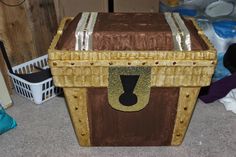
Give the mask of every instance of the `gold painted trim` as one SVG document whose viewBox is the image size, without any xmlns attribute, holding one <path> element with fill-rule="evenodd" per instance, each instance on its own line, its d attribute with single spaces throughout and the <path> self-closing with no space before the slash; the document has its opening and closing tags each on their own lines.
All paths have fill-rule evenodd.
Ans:
<svg viewBox="0 0 236 157">
<path fill-rule="evenodd" d="M 85 88 L 64 88 L 65 97 L 67 102 L 67 106 L 69 111 L 73 126 L 78 140 L 80 145 L 83 146 L 91 146 L 90 139 L 89 123 L 88 119 L 87 100 L 87 89 Z"/>
<path fill-rule="evenodd" d="M 53 68 L 69 68 L 86 67 L 90 66 L 93 67 L 113 67 L 117 66 L 122 67 L 137 67 L 135 66 L 144 67 L 150 66 L 153 67 L 160 67 L 164 66 L 173 67 L 196 66 L 200 67 L 209 66 L 213 67 L 216 65 L 215 64 L 214 60 L 162 60 L 154 62 L 156 61 L 154 60 L 136 60 L 132 61 L 132 60 L 127 59 L 125 60 L 112 60 L 96 61 L 92 62 L 84 61 L 64 60 L 49 61 L 49 65 Z M 142 65 L 146 64 L 145 65 L 145 66 Z"/>
<path fill-rule="evenodd" d="M 181 144 L 183 140 L 189 124 L 191 119 L 192 114 L 194 110 L 199 92 L 200 91 L 200 87 L 193 88 L 189 87 L 181 87 L 180 90 L 178 103 L 177 112 L 174 129 L 172 137 L 172 140 L 171 145 L 179 145 Z"/>
<path fill-rule="evenodd" d="M 151 87 L 172 87 L 189 86 L 196 87 L 207 86 L 210 84 L 212 75 L 214 72 L 214 66 L 205 66 L 200 67 L 196 66 L 186 66 L 180 67 L 182 66 L 171 67 L 164 66 L 160 67 L 152 67 L 151 74 Z M 81 67 L 71 68 L 51 68 L 52 73 L 54 82 L 55 85 L 61 87 L 108 87 L 108 67 L 98 67 L 89 66 L 83 67 L 82 65 Z"/>
</svg>

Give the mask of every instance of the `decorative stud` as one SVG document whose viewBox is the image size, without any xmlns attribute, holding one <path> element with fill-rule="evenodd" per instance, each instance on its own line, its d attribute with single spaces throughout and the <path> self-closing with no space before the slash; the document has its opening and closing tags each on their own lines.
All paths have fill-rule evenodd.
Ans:
<svg viewBox="0 0 236 157">
<path fill-rule="evenodd" d="M 57 66 L 57 62 L 53 62 L 53 66 Z"/>
<path fill-rule="evenodd" d="M 177 133 L 176 136 L 179 137 L 182 135 L 179 133 Z"/>
</svg>

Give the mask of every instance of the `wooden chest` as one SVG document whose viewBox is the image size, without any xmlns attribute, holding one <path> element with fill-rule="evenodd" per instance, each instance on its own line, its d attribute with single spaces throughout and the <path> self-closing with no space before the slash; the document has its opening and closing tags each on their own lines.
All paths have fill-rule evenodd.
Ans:
<svg viewBox="0 0 236 157">
<path fill-rule="evenodd" d="M 76 18 L 66 18 L 62 21 L 57 33 L 52 42 L 49 52 L 49 61 L 55 85 L 63 88 L 65 93 L 68 107 L 76 135 L 81 146 L 148 146 L 177 145 L 181 144 L 187 129 L 201 87 L 209 85 L 216 65 L 216 53 L 212 46 L 197 25 L 194 20 L 188 19 L 184 19 L 177 14 L 165 13 L 166 14 L 152 13 L 80 13 Z"/>
</svg>

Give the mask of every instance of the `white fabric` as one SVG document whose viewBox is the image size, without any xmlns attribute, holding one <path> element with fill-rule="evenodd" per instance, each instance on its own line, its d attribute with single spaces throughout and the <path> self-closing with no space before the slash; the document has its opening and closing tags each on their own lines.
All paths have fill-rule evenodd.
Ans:
<svg viewBox="0 0 236 157">
<path fill-rule="evenodd" d="M 222 104 L 223 103 L 227 111 L 231 111 L 236 114 L 236 89 L 231 90 L 224 98 L 223 98 L 219 100 Z"/>
</svg>

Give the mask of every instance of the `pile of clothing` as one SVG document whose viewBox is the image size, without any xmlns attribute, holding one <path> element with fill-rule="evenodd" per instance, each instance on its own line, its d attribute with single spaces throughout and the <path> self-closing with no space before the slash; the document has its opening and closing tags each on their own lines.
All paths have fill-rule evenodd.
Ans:
<svg viewBox="0 0 236 157">
<path fill-rule="evenodd" d="M 201 92 L 200 93 L 200 98 L 203 102 L 208 103 L 214 102 L 214 101 L 218 100 L 222 103 L 223 103 L 226 109 L 227 110 L 236 113 L 236 43 L 232 44 L 231 44 L 228 49 L 224 55 L 223 60 L 223 65 L 230 71 L 231 75 L 224 77 L 223 78 L 212 83 L 210 86 L 202 88 Z"/>
<path fill-rule="evenodd" d="M 17 126 L 16 122 L 11 116 L 7 114 L 1 104 L 1 100 L 0 103 L 0 135 L 16 127 Z"/>
</svg>

